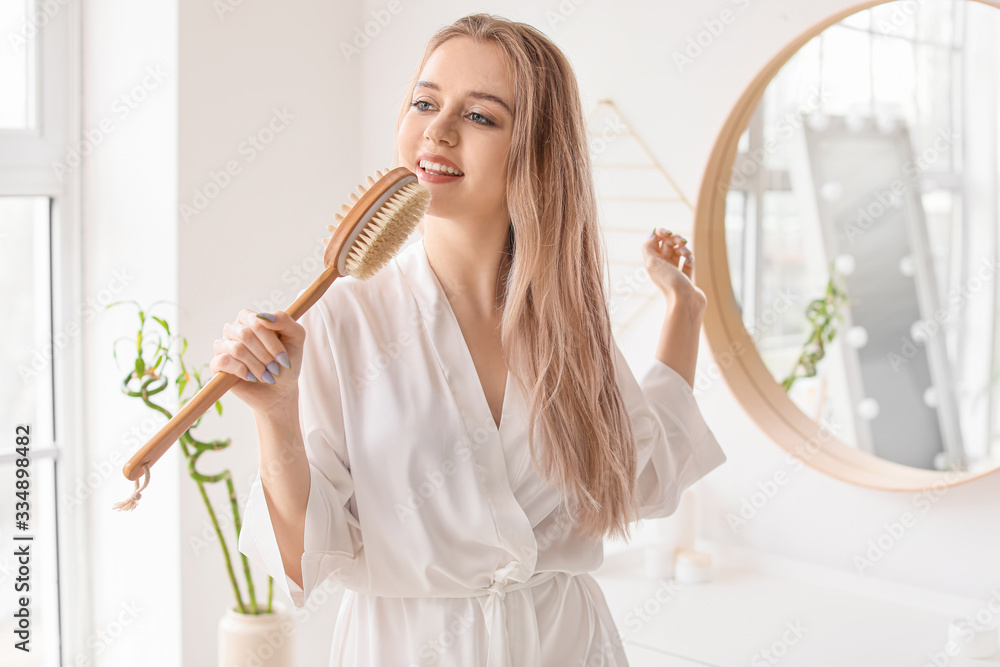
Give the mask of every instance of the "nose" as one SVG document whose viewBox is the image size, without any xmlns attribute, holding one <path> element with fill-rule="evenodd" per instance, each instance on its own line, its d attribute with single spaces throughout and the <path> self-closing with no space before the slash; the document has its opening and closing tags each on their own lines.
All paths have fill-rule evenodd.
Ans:
<svg viewBox="0 0 1000 667">
<path fill-rule="evenodd" d="M 457 141 L 457 133 L 452 121 L 447 114 L 441 113 L 436 115 L 434 119 L 425 127 L 424 137 L 435 144 L 445 143 L 453 147 Z"/>
</svg>

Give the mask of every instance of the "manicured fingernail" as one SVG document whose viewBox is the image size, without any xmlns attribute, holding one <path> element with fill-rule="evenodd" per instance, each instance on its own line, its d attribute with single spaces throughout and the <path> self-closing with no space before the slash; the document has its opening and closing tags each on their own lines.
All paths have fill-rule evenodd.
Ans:
<svg viewBox="0 0 1000 667">
<path fill-rule="evenodd" d="M 272 323 L 276 321 L 276 317 L 273 314 L 260 312 L 262 313 L 256 313 L 256 317 L 266 320 Z"/>
<path fill-rule="evenodd" d="M 273 384 L 275 383 L 275 380 L 269 371 L 265 371 L 262 375 L 261 380 L 266 383 Z"/>
<path fill-rule="evenodd" d="M 681 236 L 682 237 L 679 237 L 681 242 L 687 243 L 687 239 L 686 238 Z"/>
<path fill-rule="evenodd" d="M 648 238 L 653 238 L 655 235 L 656 231 L 655 227 L 651 233 Z"/>
<path fill-rule="evenodd" d="M 252 382 L 256 382 L 258 381 L 249 370 L 247 373 L 246 380 Z"/>
<path fill-rule="evenodd" d="M 280 368 L 276 361 L 271 361 L 266 366 L 267 370 L 271 373 L 272 376 L 280 376 Z"/>
<path fill-rule="evenodd" d="M 283 352 L 276 356 L 276 360 L 283 366 L 287 369 L 290 369 L 290 363 L 287 353 Z"/>
</svg>

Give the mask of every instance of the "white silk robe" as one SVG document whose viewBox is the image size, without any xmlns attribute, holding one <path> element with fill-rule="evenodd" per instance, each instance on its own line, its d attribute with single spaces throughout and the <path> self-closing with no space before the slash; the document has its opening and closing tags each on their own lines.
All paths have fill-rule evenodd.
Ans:
<svg viewBox="0 0 1000 667">
<path fill-rule="evenodd" d="M 531 462 L 527 444 L 527 404 L 508 373 L 499 430 L 495 423 L 457 319 L 428 262 L 420 235 L 369 281 L 341 277 L 300 320 L 307 332 L 300 379 L 300 423 L 310 467 L 301 588 L 285 574 L 258 474 L 250 490 L 238 548 L 272 577 L 298 608 L 328 578 L 346 588 L 335 630 L 330 665 L 341 667 L 557 667 L 572 665 L 627 665 L 616 628 L 601 590 L 590 574 L 603 562 L 603 543 L 585 538 L 571 526 L 555 486 L 542 482 Z M 727 459 L 696 405 L 691 388 L 677 372 L 657 360 L 639 385 L 616 344 L 616 373 L 635 431 L 642 518 L 669 516 L 677 507 L 681 492 Z"/>
</svg>

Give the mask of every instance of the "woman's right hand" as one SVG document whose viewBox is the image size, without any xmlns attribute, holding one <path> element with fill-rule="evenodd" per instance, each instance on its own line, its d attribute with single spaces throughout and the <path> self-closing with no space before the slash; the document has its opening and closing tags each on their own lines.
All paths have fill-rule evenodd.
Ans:
<svg viewBox="0 0 1000 667">
<path fill-rule="evenodd" d="M 241 380 L 230 390 L 256 413 L 265 413 L 298 400 L 298 381 L 306 330 L 284 311 L 272 313 L 258 313 L 245 309 L 240 312 L 235 320 L 224 325 L 222 338 L 214 341 L 214 356 L 208 367 L 214 373 L 224 372 L 237 376 Z"/>
</svg>

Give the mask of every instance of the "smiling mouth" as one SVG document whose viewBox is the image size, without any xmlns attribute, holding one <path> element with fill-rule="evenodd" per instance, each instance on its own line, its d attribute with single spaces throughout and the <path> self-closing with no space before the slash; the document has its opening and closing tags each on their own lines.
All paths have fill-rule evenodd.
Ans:
<svg viewBox="0 0 1000 667">
<path fill-rule="evenodd" d="M 437 175 L 458 177 L 463 176 L 465 173 L 451 167 L 447 166 L 427 160 L 420 160 L 418 166 L 421 169 L 427 173 Z"/>
</svg>

